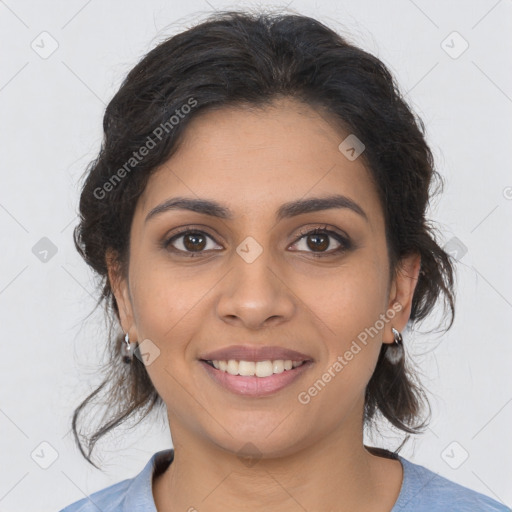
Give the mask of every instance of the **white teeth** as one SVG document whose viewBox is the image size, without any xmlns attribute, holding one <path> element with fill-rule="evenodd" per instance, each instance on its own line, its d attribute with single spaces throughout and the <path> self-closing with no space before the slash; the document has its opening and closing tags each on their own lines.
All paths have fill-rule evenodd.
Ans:
<svg viewBox="0 0 512 512">
<path fill-rule="evenodd" d="M 304 361 L 280 360 L 270 360 L 254 362 L 255 361 L 235 360 L 214 360 L 210 362 L 215 368 L 233 375 L 267 377 L 273 374 L 278 374 L 292 369 L 302 365 Z"/>
<path fill-rule="evenodd" d="M 240 361 L 238 364 L 238 374 L 244 376 L 250 376 L 255 374 L 256 364 L 255 362 L 245 361 Z"/>
<path fill-rule="evenodd" d="M 255 363 L 255 375 L 258 377 L 267 377 L 273 374 L 273 362 L 269 360 L 265 361 L 262 361 Z M 241 361 L 240 366 L 242 363 Z"/>
<path fill-rule="evenodd" d="M 237 361 L 233 360 L 229 360 L 227 364 L 227 372 L 232 375 L 238 375 L 238 373 L 239 365 Z"/>
<path fill-rule="evenodd" d="M 277 361 L 273 361 L 273 373 L 282 373 L 284 370 L 284 361 L 282 360 L 275 360 Z"/>
</svg>

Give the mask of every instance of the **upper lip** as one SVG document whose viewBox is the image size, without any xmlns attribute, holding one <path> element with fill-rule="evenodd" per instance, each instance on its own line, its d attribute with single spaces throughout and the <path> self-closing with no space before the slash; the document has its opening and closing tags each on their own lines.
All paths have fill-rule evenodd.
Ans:
<svg viewBox="0 0 512 512">
<path fill-rule="evenodd" d="M 257 361 L 274 360 L 308 361 L 313 359 L 309 356 L 297 351 L 276 346 L 255 346 L 234 345 L 223 348 L 200 355 L 199 359 L 207 361 L 220 360 L 241 360 L 259 362 Z"/>
</svg>

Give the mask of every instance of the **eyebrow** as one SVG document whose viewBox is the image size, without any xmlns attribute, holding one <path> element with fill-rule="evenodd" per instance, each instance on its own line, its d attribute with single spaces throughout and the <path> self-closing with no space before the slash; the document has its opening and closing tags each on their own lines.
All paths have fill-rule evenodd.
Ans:
<svg viewBox="0 0 512 512">
<path fill-rule="evenodd" d="M 337 208 L 338 209 L 348 209 L 353 211 L 363 217 L 368 223 L 368 218 L 364 210 L 354 201 L 348 197 L 341 195 L 332 195 L 325 197 L 317 197 L 297 200 L 285 203 L 278 208 L 276 215 L 277 221 L 307 213 Z M 233 220 L 234 216 L 230 209 L 213 200 L 181 197 L 175 197 L 167 200 L 153 208 L 146 217 L 145 223 L 156 216 L 168 211 L 180 209 L 187 210 L 206 215 L 222 219 Z"/>
</svg>

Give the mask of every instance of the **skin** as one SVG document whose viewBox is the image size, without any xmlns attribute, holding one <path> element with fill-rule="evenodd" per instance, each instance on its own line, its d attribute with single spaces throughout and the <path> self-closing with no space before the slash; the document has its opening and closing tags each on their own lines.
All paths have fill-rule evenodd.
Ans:
<svg viewBox="0 0 512 512">
<path fill-rule="evenodd" d="M 417 254 L 404 259 L 397 274 L 390 280 L 383 213 L 377 194 L 361 157 L 351 162 L 337 148 L 346 136 L 330 121 L 310 107 L 290 99 L 282 99 L 263 109 L 227 108 L 198 115 L 191 120 L 179 150 L 153 174 L 137 203 L 131 229 L 130 260 L 127 279 L 118 273 L 113 252 L 107 252 L 109 275 L 119 307 L 122 327 L 132 341 L 150 339 L 161 353 L 147 368 L 151 380 L 166 404 L 175 452 L 173 464 L 153 481 L 153 495 L 159 512 L 194 510 L 228 512 L 232 510 L 327 511 L 389 511 L 398 497 L 403 477 L 400 462 L 371 454 L 363 444 L 364 390 L 373 372 L 382 343 L 393 343 L 392 326 L 401 332 L 408 322 L 421 259 Z M 269 397 L 258 398 L 243 397 L 224 390 L 211 379 L 197 359 L 200 353 L 235 344 L 277 345 L 307 353 L 315 362 L 296 382 Z M 296 396 L 310 387 L 348 349 L 356 336 L 397 303 L 403 308 L 306 406 Z M 365 210 L 368 220 L 347 208 L 305 213 L 276 223 L 275 212 L 284 203 L 297 199 L 328 196 L 334 192 L 348 196 Z M 223 220 L 187 210 L 170 210 L 144 223 L 147 212 L 167 199 L 178 196 L 213 199 L 233 210 L 234 220 Z M 347 235 L 354 246 L 338 254 L 314 257 L 340 247 L 333 237 L 328 248 L 309 245 L 307 236 L 296 242 L 301 230 L 324 226 Z M 182 257 L 169 248 L 188 250 L 183 236 L 166 249 L 159 245 L 181 226 L 204 230 L 208 236 L 201 257 L 186 257 L 198 242 Z M 260 256 L 248 264 L 235 250 L 250 235 L 264 248 Z M 259 454 L 250 467 L 240 457 L 253 454 L 247 443 L 256 446 Z"/>
</svg>

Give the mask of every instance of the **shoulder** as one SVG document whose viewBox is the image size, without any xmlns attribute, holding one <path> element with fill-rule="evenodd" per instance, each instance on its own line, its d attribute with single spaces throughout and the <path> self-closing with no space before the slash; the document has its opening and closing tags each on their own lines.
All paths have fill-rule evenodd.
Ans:
<svg viewBox="0 0 512 512">
<path fill-rule="evenodd" d="M 67 506 L 58 512 L 98 512 L 99 509 L 103 512 L 147 512 L 156 511 L 152 491 L 152 480 L 154 474 L 166 468 L 172 460 L 173 454 L 173 450 L 163 450 L 153 455 L 139 474 L 132 478 L 127 479 L 95 492 L 88 496 Z"/>
<path fill-rule="evenodd" d="M 64 508 L 59 512 L 97 512 L 99 508 L 103 512 L 116 512 L 122 510 L 121 506 L 128 490 L 134 479 L 127 479 L 108 487 L 93 493 L 87 497 L 73 503 Z"/>
<path fill-rule="evenodd" d="M 449 510 L 453 512 L 508 512 L 512 510 L 496 500 L 454 482 L 422 466 L 413 463 L 399 456 L 404 472 L 402 488 L 398 499 L 391 512 L 400 512 L 412 510 L 416 512 L 439 512 Z"/>
</svg>

